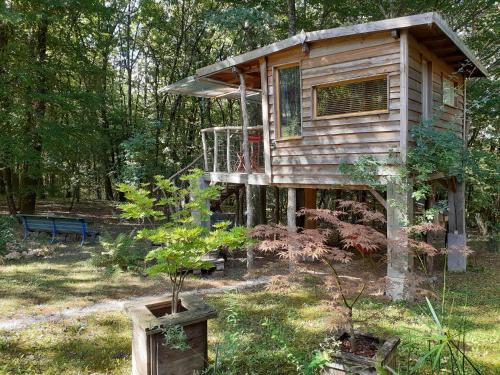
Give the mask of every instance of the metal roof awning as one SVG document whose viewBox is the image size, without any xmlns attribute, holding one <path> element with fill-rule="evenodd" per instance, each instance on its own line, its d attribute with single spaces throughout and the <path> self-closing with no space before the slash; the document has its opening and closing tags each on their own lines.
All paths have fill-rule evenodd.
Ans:
<svg viewBox="0 0 500 375">
<path fill-rule="evenodd" d="M 198 97 L 211 98 L 240 99 L 240 95 L 239 86 L 203 77 L 190 76 L 177 82 L 171 84 L 160 89 L 160 93 L 168 93 L 185 95 Z M 247 100 L 260 101 L 260 90 L 247 89 Z"/>
</svg>

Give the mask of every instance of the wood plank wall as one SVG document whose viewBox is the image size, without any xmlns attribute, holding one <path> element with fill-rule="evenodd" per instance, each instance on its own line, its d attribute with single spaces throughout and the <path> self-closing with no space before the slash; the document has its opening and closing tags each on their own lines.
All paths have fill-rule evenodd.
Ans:
<svg viewBox="0 0 500 375">
<path fill-rule="evenodd" d="M 411 127 L 419 124 L 421 120 L 422 108 L 422 59 L 424 58 L 432 64 L 432 115 L 433 125 L 440 129 L 449 129 L 454 131 L 459 137 L 463 137 L 464 89 L 463 91 L 464 79 L 464 75 L 461 73 L 454 72 L 454 68 L 448 65 L 423 45 L 410 36 L 410 62 L 409 79 L 410 83 L 409 96 L 409 122 Z M 443 86 L 442 79 L 448 77 L 457 82 L 456 91 L 456 107 L 451 107 L 443 104 Z"/>
<path fill-rule="evenodd" d="M 366 35 L 319 42 L 311 45 L 308 56 L 304 56 L 301 48 L 295 48 L 269 56 L 267 70 L 269 89 L 269 113 L 271 149 L 272 177 L 273 184 L 338 184 L 346 180 L 339 170 L 339 165 L 342 160 L 354 161 L 361 155 L 371 155 L 378 159 L 386 159 L 390 151 L 399 149 L 400 129 L 400 80 L 399 73 L 400 65 L 400 41 L 392 37 L 390 31 Z M 313 119 L 312 110 L 312 90 L 315 85 L 378 75 L 387 74 L 390 88 L 388 113 L 359 116 L 349 116 L 332 119 Z M 292 140 L 276 140 L 275 129 L 273 70 L 277 66 L 299 61 L 301 69 L 302 87 L 303 129 L 301 138 Z"/>
</svg>

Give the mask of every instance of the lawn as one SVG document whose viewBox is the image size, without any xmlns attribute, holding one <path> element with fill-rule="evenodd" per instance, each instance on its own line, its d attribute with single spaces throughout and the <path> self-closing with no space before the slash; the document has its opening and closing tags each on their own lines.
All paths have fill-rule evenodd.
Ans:
<svg viewBox="0 0 500 375">
<path fill-rule="evenodd" d="M 210 357 L 213 362 L 217 349 L 220 360 L 219 365 L 224 374 L 289 374 L 300 373 L 298 369 L 311 359 L 313 351 L 318 348 L 336 315 L 330 303 L 332 293 L 321 288 L 321 273 L 313 265 L 306 265 L 302 273 L 293 283 L 291 287 L 281 288 L 277 284 L 273 288 L 248 290 L 243 292 L 206 296 L 206 300 L 217 308 L 220 316 L 209 324 Z M 122 374 L 130 372 L 130 323 L 122 312 L 92 314 L 62 321 L 33 325 L 24 329 L 0 332 L 0 374 Z M 481 250 L 473 259 L 468 273 L 448 275 L 447 284 L 450 290 L 446 298 L 449 307 L 453 304 L 452 326 L 465 316 L 468 353 L 484 374 L 500 374 L 500 301 L 498 268 L 500 264 L 500 254 Z M 399 335 L 402 339 L 401 356 L 404 360 L 409 350 L 424 351 L 427 344 L 421 339 L 432 325 L 423 302 L 409 303 L 391 303 L 376 295 L 376 290 L 372 288 L 359 304 L 354 316 L 358 326 L 373 333 Z M 49 300 L 53 305 L 69 291 L 72 295 L 66 301 L 88 292 L 91 285 L 102 288 L 98 295 L 107 297 L 105 277 L 92 270 L 81 260 L 77 267 L 71 267 L 76 273 L 73 280 L 95 280 L 84 288 L 84 293 L 70 282 L 47 282 L 49 288 L 67 287 Z M 120 280 L 134 280 L 143 288 L 151 282 L 124 275 L 119 275 L 108 283 L 109 289 L 126 294 L 127 286 L 120 286 Z M 66 268 L 57 268 L 57 263 L 24 270 L 24 277 L 42 281 L 45 269 L 54 267 L 63 273 Z M 358 261 L 342 269 L 344 275 L 365 275 L 360 269 L 365 263 Z M 39 281 L 30 285 L 36 296 L 47 286 Z M 6 267 L 13 276 L 15 270 L 8 267 L 24 267 L 18 264 Z M 2 292 L 7 287 L 5 277 L 2 282 Z M 31 300 L 21 296 L 20 304 Z M 77 271 L 80 266 L 87 271 Z M 434 300 L 436 306 L 440 303 Z"/>
<path fill-rule="evenodd" d="M 169 289 L 169 282 L 163 277 L 147 277 L 136 273 L 122 272 L 108 273 L 92 266 L 89 260 L 91 252 L 100 251 L 99 245 L 87 245 L 82 247 L 75 243 L 49 245 L 47 241 L 30 243 L 30 248 L 42 247 L 51 249 L 53 255 L 43 258 L 32 258 L 27 260 L 9 261 L 1 265 L 0 280 L 0 320 L 15 319 L 23 316 L 57 312 L 64 309 L 83 307 L 108 300 L 125 299 L 138 296 L 160 294 L 166 293 Z M 237 258 L 232 258 L 229 262 L 228 270 L 223 277 L 215 277 L 208 275 L 201 277 L 193 277 L 187 280 L 186 289 L 219 287 L 241 281 L 245 273 L 245 265 L 244 260 Z"/>
</svg>

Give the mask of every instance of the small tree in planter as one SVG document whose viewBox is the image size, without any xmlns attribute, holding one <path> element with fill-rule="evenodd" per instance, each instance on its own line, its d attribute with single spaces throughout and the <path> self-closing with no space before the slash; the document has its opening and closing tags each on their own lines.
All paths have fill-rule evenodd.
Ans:
<svg viewBox="0 0 500 375">
<path fill-rule="evenodd" d="M 190 373 L 202 371 L 207 362 L 207 319 L 214 317 L 217 313 L 210 307 L 192 297 L 180 297 L 186 276 L 191 269 L 209 269 L 213 264 L 204 258 L 208 253 L 222 246 L 230 250 L 244 246 L 247 240 L 245 228 L 239 227 L 227 230 L 228 223 L 218 223 L 212 231 L 201 223 L 209 219 L 210 211 L 206 202 L 219 196 L 219 189 L 215 186 L 210 186 L 204 189 L 197 187 L 203 172 L 199 170 L 194 170 L 180 178 L 188 187 L 181 188 L 161 177 L 156 177 L 156 186 L 154 190 L 160 197 L 153 197 L 145 186 L 138 188 L 125 185 L 120 186 L 128 202 L 121 205 L 123 212 L 122 217 L 141 220 L 145 227 L 138 232 L 137 238 L 149 240 L 155 247 L 147 254 L 146 259 L 150 264 L 146 271 L 151 275 L 167 274 L 171 282 L 170 302 L 166 303 L 162 298 L 127 306 L 127 310 L 134 321 L 132 373 L 163 373 L 164 369 L 168 368 L 169 373 Z M 170 209 L 170 220 L 166 220 L 163 210 L 167 205 Z M 200 344 L 200 335 L 203 339 Z"/>
<path fill-rule="evenodd" d="M 207 253 L 223 246 L 230 250 L 244 246 L 247 240 L 245 228 L 239 226 L 227 231 L 228 223 L 217 223 L 213 231 L 200 223 L 209 220 L 211 213 L 206 202 L 215 199 L 219 196 L 220 191 L 218 186 L 213 185 L 202 189 L 198 187 L 198 181 L 202 176 L 203 172 L 199 170 L 193 170 L 188 174 L 181 176 L 181 181 L 187 182 L 187 187 L 181 188 L 174 185 L 171 181 L 159 176 L 155 176 L 156 184 L 155 191 L 160 191 L 163 195 L 157 199 L 151 197 L 148 190 L 127 185 L 120 185 L 120 189 L 124 194 L 128 202 L 119 206 L 123 211 L 122 217 L 129 219 L 137 219 L 152 228 L 145 228 L 138 231 L 137 238 L 150 240 L 157 247 L 147 254 L 146 260 L 153 263 L 146 269 L 149 275 L 167 274 L 172 284 L 171 300 L 173 313 L 178 312 L 178 299 L 188 272 L 193 269 L 208 269 L 212 267 L 212 263 L 204 259 Z M 169 206 L 178 208 L 171 216 L 171 220 L 165 221 L 165 216 L 160 207 Z M 185 202 L 188 196 L 190 201 Z"/>
<path fill-rule="evenodd" d="M 386 236 L 368 224 L 386 223 L 384 214 L 369 210 L 365 204 L 353 201 L 339 201 L 338 210 L 320 209 L 302 209 L 297 215 L 307 215 L 308 219 L 316 221 L 318 225 L 313 229 L 303 229 L 297 232 L 289 231 L 286 227 L 278 225 L 264 225 L 258 226 L 250 233 L 251 237 L 260 240 L 257 249 L 266 252 L 278 253 L 282 257 L 292 261 L 296 261 L 304 257 L 318 259 L 328 266 L 335 281 L 345 312 L 348 342 L 346 355 L 351 362 L 355 362 L 362 367 L 369 367 L 377 364 L 364 359 L 356 354 L 360 348 L 358 342 L 372 339 L 376 342 L 382 341 L 370 335 L 355 332 L 353 322 L 353 309 L 366 288 L 366 283 L 354 290 L 343 283 L 336 269 L 336 263 L 348 263 L 352 258 L 353 254 L 352 250 L 356 250 L 365 254 L 381 250 L 387 246 Z M 438 251 L 431 246 L 408 236 L 414 232 L 418 232 L 441 229 L 436 226 L 430 225 L 422 225 L 412 230 L 408 229 L 406 238 L 411 248 L 434 255 Z M 394 351 L 399 342 L 399 338 L 389 338 L 377 351 L 377 355 L 380 359 L 380 364 L 391 360 Z M 335 231 L 338 233 L 342 247 L 330 245 L 330 238 Z M 335 335 L 335 339 L 346 339 L 346 334 Z"/>
</svg>

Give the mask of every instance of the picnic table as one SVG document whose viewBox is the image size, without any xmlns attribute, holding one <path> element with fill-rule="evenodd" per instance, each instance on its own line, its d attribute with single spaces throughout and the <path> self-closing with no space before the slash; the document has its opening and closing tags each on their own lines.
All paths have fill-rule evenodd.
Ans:
<svg viewBox="0 0 500 375">
<path fill-rule="evenodd" d="M 80 235 L 81 241 L 81 245 L 83 245 L 87 238 L 91 238 L 93 242 L 99 234 L 93 227 L 92 229 L 84 218 L 64 217 L 21 214 L 17 216 L 22 220 L 24 231 L 24 241 L 28 238 L 30 234 L 34 232 L 41 233 L 48 233 L 52 235 L 51 244 L 55 241 L 58 234 L 61 235 L 65 235 L 65 241 L 69 234 Z"/>
</svg>

